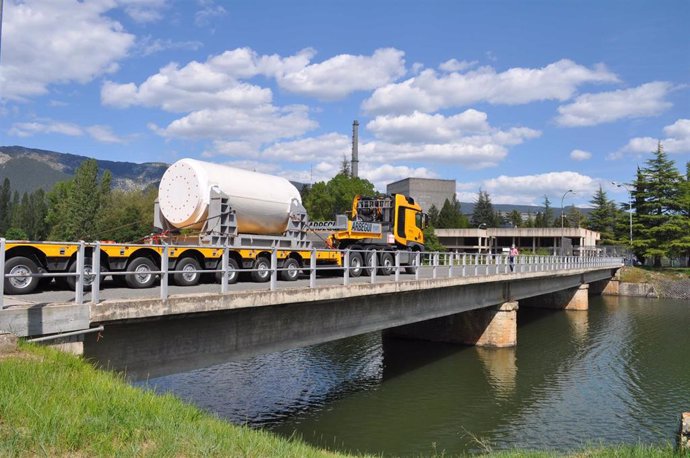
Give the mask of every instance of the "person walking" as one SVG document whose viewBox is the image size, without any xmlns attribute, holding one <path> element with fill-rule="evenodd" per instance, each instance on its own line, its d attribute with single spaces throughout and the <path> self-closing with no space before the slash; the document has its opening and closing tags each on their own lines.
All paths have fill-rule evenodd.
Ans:
<svg viewBox="0 0 690 458">
<path fill-rule="evenodd" d="M 515 257 L 519 256 L 519 251 L 515 245 L 516 244 L 512 244 L 509 254 L 509 261 L 510 271 L 513 272 L 514 270 L 514 265 Z"/>
</svg>

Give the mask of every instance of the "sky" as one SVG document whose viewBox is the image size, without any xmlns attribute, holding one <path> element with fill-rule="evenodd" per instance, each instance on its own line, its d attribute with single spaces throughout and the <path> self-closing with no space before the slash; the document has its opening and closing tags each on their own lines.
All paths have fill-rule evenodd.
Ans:
<svg viewBox="0 0 690 458">
<path fill-rule="evenodd" d="M 487 191 L 494 203 L 541 204 L 547 195 L 553 206 L 587 205 L 600 184 L 613 200 L 627 202 L 628 193 L 610 182 L 632 182 L 637 168 L 651 158 L 659 140 L 683 173 L 690 156 L 690 1 L 566 1 L 250 0 L 242 1 L 184 0 L 4 0 L 0 62 L 0 145 L 18 145 L 117 161 L 170 163 L 188 157 L 269 173 L 306 183 L 331 179 L 351 153 L 352 121 L 360 121 L 359 173 L 383 192 L 387 183 L 410 177 L 456 179 L 458 200 L 473 203 L 480 189 Z"/>
</svg>

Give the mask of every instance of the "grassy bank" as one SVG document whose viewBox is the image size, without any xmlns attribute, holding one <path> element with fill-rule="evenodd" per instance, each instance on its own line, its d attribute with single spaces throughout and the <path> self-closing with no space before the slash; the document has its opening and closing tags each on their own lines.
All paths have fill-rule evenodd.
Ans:
<svg viewBox="0 0 690 458">
<path fill-rule="evenodd" d="M 667 267 L 663 268 L 643 267 L 636 267 L 626 266 L 621 269 L 621 281 L 633 283 L 645 283 L 653 282 L 658 279 L 677 280 L 685 280 L 690 278 L 690 268 L 673 268 Z"/>
<path fill-rule="evenodd" d="M 162 396 L 130 387 L 118 376 L 97 370 L 78 358 L 44 348 L 23 345 L 19 353 L 0 356 L 0 456 L 249 456 L 253 457 L 274 456 L 314 457 L 339 455 L 316 449 L 298 441 L 289 441 L 269 433 L 231 425 L 182 402 L 169 394 Z"/>
<path fill-rule="evenodd" d="M 160 395 L 131 387 L 117 375 L 97 370 L 79 358 L 42 347 L 22 345 L 19 352 L 0 356 L 0 456 L 161 456 L 294 457 L 347 456 L 314 448 L 296 440 L 288 440 L 270 433 L 232 425 L 168 395 Z M 603 448 L 593 447 L 568 455 L 575 457 L 659 457 L 674 456 L 671 445 L 666 447 L 624 446 Z M 493 457 L 549 457 L 558 455 L 550 452 L 509 451 L 482 455 Z M 439 451 L 436 456 L 454 456 Z"/>
</svg>

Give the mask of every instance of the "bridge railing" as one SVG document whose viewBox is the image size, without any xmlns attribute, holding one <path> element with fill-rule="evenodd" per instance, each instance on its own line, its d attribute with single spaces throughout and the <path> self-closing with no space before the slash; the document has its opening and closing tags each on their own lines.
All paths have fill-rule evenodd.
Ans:
<svg viewBox="0 0 690 458">
<path fill-rule="evenodd" d="M 60 243 L 64 245 L 77 245 L 74 268 L 61 272 L 48 272 L 11 269 L 6 271 L 5 253 L 6 241 L 0 237 L 0 270 L 3 274 L 3 280 L 0 284 L 0 309 L 4 308 L 4 284 L 13 281 L 25 281 L 34 277 L 40 279 L 74 277 L 75 303 L 80 304 L 85 303 L 85 292 L 90 291 L 90 303 L 99 304 L 102 283 L 108 275 L 116 281 L 127 275 L 151 275 L 158 278 L 158 298 L 165 300 L 170 296 L 169 284 L 174 275 L 217 274 L 220 280 L 220 293 L 241 289 L 228 281 L 239 273 L 257 273 L 271 291 L 278 289 L 278 278 L 289 272 L 294 275 L 297 267 L 299 278 L 308 279 L 309 289 L 319 286 L 317 278 L 338 274 L 343 277 L 337 284 L 396 282 L 411 280 L 500 275 L 514 275 L 527 273 L 563 271 L 587 268 L 616 268 L 622 266 L 622 257 L 520 255 L 513 257 L 502 253 L 496 254 L 355 250 L 312 249 L 294 251 L 299 254 L 299 265 L 281 266 L 278 254 L 288 251 L 282 248 L 268 248 L 258 249 L 254 246 L 240 247 L 197 245 L 107 244 L 111 247 L 146 248 L 154 247 L 160 250 L 160 259 L 157 267 L 140 270 L 101 271 L 101 243 Z M 219 263 L 213 269 L 185 267 L 181 270 L 169 268 L 170 251 L 185 248 L 210 248 L 222 251 Z M 259 251 L 267 256 L 269 261 L 248 269 L 234 269 L 229 261 L 232 252 L 243 249 Z M 333 257 L 334 252 L 338 253 L 340 262 L 324 263 L 324 258 Z"/>
</svg>

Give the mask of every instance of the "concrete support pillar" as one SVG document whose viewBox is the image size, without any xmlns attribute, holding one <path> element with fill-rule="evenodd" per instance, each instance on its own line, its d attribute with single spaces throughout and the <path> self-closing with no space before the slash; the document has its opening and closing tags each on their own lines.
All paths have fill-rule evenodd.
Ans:
<svg viewBox="0 0 690 458">
<path fill-rule="evenodd" d="M 517 319 L 518 301 L 504 303 L 498 306 L 483 308 L 426 321 L 389 329 L 384 332 L 384 336 L 388 336 L 451 343 L 457 343 L 496 348 L 517 346 Z"/>
<path fill-rule="evenodd" d="M 583 284 L 578 287 L 549 294 L 543 295 L 521 300 L 521 306 L 528 307 L 555 309 L 559 309 L 571 311 L 588 311 L 588 296 L 589 284 Z"/>
<path fill-rule="evenodd" d="M 690 412 L 682 413 L 681 418 L 679 434 L 679 448 L 682 452 L 686 452 L 690 451 Z"/>
</svg>

